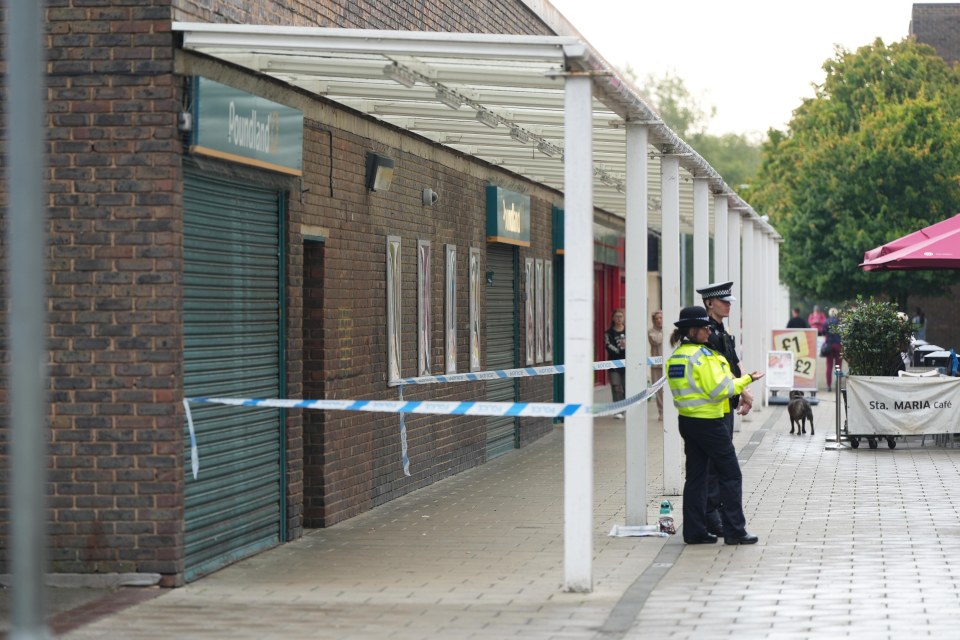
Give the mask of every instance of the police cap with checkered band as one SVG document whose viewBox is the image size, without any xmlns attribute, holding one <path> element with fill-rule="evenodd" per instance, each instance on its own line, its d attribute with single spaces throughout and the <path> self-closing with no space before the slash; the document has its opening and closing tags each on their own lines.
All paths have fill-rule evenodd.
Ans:
<svg viewBox="0 0 960 640">
<path fill-rule="evenodd" d="M 736 298 L 732 295 L 733 281 L 709 284 L 705 287 L 697 289 L 697 293 L 701 295 L 704 300 L 711 299 L 719 299 L 728 302 L 736 301 Z"/>
</svg>

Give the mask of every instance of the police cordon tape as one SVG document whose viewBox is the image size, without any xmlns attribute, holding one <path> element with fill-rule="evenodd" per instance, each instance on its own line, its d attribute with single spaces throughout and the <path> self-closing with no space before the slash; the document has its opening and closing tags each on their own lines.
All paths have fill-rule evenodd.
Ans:
<svg viewBox="0 0 960 640">
<path fill-rule="evenodd" d="M 539 417 L 564 417 L 582 415 L 606 416 L 618 413 L 627 407 L 649 397 L 663 385 L 665 378 L 661 378 L 653 385 L 633 397 L 616 402 L 593 406 L 579 403 L 562 403 L 458 401 L 310 400 L 280 399 L 262 399 L 195 397 L 184 399 L 188 403 L 199 403 L 262 408 L 309 409 L 445 415 Z"/>
<path fill-rule="evenodd" d="M 542 403 L 466 401 L 403 401 L 403 384 L 423 384 L 525 377 L 563 373 L 563 365 L 556 366 L 516 369 L 402 379 L 398 381 L 401 400 L 394 401 L 374 400 L 314 400 L 192 397 L 183 399 L 191 446 L 191 463 L 194 479 L 198 477 L 199 465 L 198 450 L 190 403 L 265 408 L 331 410 L 397 413 L 400 417 L 402 461 L 405 475 L 410 475 L 405 422 L 405 413 L 445 415 L 536 417 L 565 417 L 590 414 L 600 417 L 615 414 L 650 397 L 662 387 L 666 378 L 662 378 L 638 394 L 620 401 L 593 406 L 574 403 Z M 594 363 L 594 370 L 616 369 L 625 366 L 625 360 L 612 360 Z M 648 358 L 649 364 L 662 364 L 662 358 Z M 455 380 L 450 378 L 468 376 L 492 376 Z"/>
<path fill-rule="evenodd" d="M 404 378 L 393 381 L 392 385 L 413 385 L 490 380 L 560 374 L 565 372 L 565 364 L 536 367 L 529 367 L 490 371 Z M 626 368 L 626 361 L 621 359 L 596 362 L 592 365 L 594 370 L 606 370 L 622 368 Z M 663 356 L 647 357 L 647 364 L 651 366 L 663 366 Z"/>
</svg>

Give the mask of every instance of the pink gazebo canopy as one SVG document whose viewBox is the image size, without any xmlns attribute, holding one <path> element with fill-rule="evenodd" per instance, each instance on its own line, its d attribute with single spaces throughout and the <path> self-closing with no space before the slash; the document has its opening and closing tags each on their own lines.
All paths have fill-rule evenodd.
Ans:
<svg viewBox="0 0 960 640">
<path fill-rule="evenodd" d="M 896 239 L 864 253 L 864 261 L 860 266 L 867 265 L 879 258 L 941 235 L 960 228 L 960 214 L 956 215 L 914 232 Z"/>
<path fill-rule="evenodd" d="M 960 269 L 960 214 L 951 218 L 864 253 L 864 262 L 859 265 L 866 271 L 899 270 L 923 270 Z M 928 235 L 935 227 L 939 227 L 940 233 L 933 235 Z M 911 238 L 915 239 L 911 242 L 905 242 Z M 948 223 L 954 225 L 950 229 Z"/>
</svg>

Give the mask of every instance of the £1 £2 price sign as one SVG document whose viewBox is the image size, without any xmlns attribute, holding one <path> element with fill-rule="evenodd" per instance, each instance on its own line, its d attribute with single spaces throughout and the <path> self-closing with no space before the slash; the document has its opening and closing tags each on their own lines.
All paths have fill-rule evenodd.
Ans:
<svg viewBox="0 0 960 640">
<path fill-rule="evenodd" d="M 794 354 L 793 368 L 794 366 L 793 389 L 808 390 L 817 391 L 817 356 L 816 343 L 817 333 L 816 329 L 774 329 L 772 333 L 772 348 L 776 351 L 788 351 Z"/>
</svg>

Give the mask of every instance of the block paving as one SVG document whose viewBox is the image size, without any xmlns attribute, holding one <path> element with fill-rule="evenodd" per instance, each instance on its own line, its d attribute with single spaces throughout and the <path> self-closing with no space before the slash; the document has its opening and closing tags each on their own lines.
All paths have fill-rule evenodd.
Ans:
<svg viewBox="0 0 960 640">
<path fill-rule="evenodd" d="M 744 473 L 744 500 L 749 530 L 761 538 L 755 546 L 684 545 L 681 538 L 611 538 L 611 526 L 624 523 L 624 421 L 604 417 L 595 422 L 594 590 L 587 594 L 563 592 L 563 427 L 532 445 L 333 526 L 308 531 L 303 538 L 250 558 L 176 590 L 156 589 L 157 596 L 92 618 L 83 611 L 117 597 L 116 592 L 73 610 L 77 624 L 70 626 L 71 610 L 57 613 L 59 637 L 72 640 L 172 638 L 336 638 L 340 639 L 493 638 L 844 638 L 954 637 L 960 596 L 960 565 L 951 561 L 960 551 L 960 449 L 953 448 L 951 438 L 900 439 L 895 448 L 829 450 L 826 440 L 834 434 L 835 401 L 828 391 L 814 408 L 818 435 L 791 436 L 784 407 L 770 405 L 743 422 L 735 437 Z M 650 404 L 648 521 L 655 521 L 662 488 L 661 427 Z M 681 497 L 670 495 L 680 525 Z"/>
</svg>

